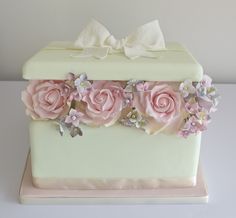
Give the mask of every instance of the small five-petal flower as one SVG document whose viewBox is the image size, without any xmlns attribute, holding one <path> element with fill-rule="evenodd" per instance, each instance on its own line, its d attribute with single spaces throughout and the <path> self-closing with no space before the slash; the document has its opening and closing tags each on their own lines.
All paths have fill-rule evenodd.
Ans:
<svg viewBox="0 0 236 218">
<path fill-rule="evenodd" d="M 84 114 L 72 108 L 69 113 L 69 115 L 67 115 L 65 119 L 65 123 L 70 124 L 71 124 L 76 127 L 78 127 L 80 123 L 80 119 L 83 115 Z"/>
<path fill-rule="evenodd" d="M 76 79 L 75 79 L 74 83 L 76 87 L 78 92 L 82 94 L 89 90 L 90 89 L 92 85 L 91 84 L 87 79 L 87 75 L 84 73 L 82 74 Z"/>
<path fill-rule="evenodd" d="M 183 97 L 185 98 L 189 96 L 189 94 L 194 94 L 196 91 L 195 87 L 193 85 L 191 80 L 185 80 L 184 82 L 180 84 L 179 89 Z"/>
</svg>

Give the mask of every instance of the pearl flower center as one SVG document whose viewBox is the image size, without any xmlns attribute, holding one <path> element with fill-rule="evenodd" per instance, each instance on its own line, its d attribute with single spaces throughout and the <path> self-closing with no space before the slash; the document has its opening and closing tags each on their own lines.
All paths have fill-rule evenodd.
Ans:
<svg viewBox="0 0 236 218">
<path fill-rule="evenodd" d="M 71 118 L 74 122 L 77 118 L 77 116 L 76 115 L 72 115 Z"/>
</svg>

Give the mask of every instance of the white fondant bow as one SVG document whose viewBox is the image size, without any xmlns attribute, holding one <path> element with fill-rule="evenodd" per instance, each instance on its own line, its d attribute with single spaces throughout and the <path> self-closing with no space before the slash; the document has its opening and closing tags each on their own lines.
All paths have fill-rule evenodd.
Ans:
<svg viewBox="0 0 236 218">
<path fill-rule="evenodd" d="M 165 43 L 163 35 L 159 25 L 158 19 L 153 21 L 145 24 L 136 29 L 133 33 L 119 40 L 114 37 L 107 29 L 107 28 L 97 21 L 93 19 L 85 28 L 79 35 L 74 45 L 76 48 L 83 49 L 81 53 L 76 56 L 83 57 L 95 57 L 101 59 L 105 58 L 110 53 L 119 52 L 123 52 L 128 58 L 133 59 L 141 56 L 146 57 L 156 57 L 153 51 L 157 51 L 165 49 Z"/>
</svg>

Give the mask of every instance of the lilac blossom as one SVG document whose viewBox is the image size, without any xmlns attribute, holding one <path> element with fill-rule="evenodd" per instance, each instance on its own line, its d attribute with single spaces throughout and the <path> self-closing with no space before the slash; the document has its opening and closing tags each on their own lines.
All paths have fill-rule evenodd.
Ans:
<svg viewBox="0 0 236 218">
<path fill-rule="evenodd" d="M 91 87 L 91 83 L 87 80 L 87 75 L 84 73 L 82 74 L 76 79 L 75 78 L 74 84 L 76 87 L 78 92 L 82 93 L 82 94 L 87 92 Z"/>
<path fill-rule="evenodd" d="M 72 108 L 73 109 L 70 109 L 69 115 L 67 115 L 65 119 L 65 123 L 70 124 L 70 122 L 73 126 L 78 127 L 80 123 L 80 119 L 82 115 L 83 117 L 83 113 L 80 112 Z"/>
</svg>

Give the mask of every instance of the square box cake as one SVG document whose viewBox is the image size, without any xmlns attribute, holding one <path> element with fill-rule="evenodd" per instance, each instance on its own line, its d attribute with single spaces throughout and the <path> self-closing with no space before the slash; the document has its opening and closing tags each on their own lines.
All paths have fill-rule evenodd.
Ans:
<svg viewBox="0 0 236 218">
<path fill-rule="evenodd" d="M 215 89 L 212 85 L 210 77 L 203 75 L 203 68 L 184 47 L 178 43 L 165 43 L 158 22 L 154 21 L 144 25 L 122 40 L 116 40 L 103 25 L 93 20 L 80 34 L 76 42 L 53 42 L 33 56 L 23 67 L 23 78 L 31 81 L 26 90 L 22 92 L 22 99 L 26 106 L 26 112 L 31 118 L 29 125 L 32 169 L 32 179 L 35 186 L 39 188 L 60 189 L 153 189 L 163 187 L 187 187 L 196 185 L 196 179 L 198 167 L 201 141 L 201 132 L 205 130 L 210 118 L 209 114 L 214 111 L 217 103 Z"/>
</svg>

